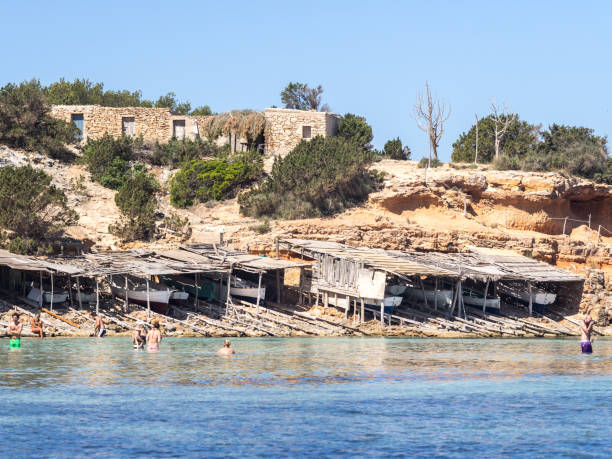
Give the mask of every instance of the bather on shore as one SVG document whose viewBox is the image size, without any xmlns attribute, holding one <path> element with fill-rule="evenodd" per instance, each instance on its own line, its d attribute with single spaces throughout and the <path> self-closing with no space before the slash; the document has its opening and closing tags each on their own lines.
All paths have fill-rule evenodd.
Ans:
<svg viewBox="0 0 612 459">
<path fill-rule="evenodd" d="M 39 338 L 44 338 L 43 323 L 40 318 L 40 313 L 36 313 L 35 316 L 30 319 L 31 325 L 31 329 L 32 333 L 37 334 L 39 334 Z"/>
<path fill-rule="evenodd" d="M 231 344 L 229 339 L 225 339 L 224 346 L 217 351 L 217 354 L 222 355 L 228 355 L 235 354 L 235 350 L 231 348 Z"/>
</svg>

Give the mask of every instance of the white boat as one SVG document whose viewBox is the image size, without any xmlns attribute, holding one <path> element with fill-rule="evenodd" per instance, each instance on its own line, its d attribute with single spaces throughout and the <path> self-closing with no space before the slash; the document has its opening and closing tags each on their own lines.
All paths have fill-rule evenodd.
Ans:
<svg viewBox="0 0 612 459">
<path fill-rule="evenodd" d="M 189 294 L 188 292 L 178 291 L 172 291 L 170 299 L 171 302 L 186 302 L 189 298 Z"/>
<path fill-rule="evenodd" d="M 499 297 L 495 298 L 491 297 L 486 298 L 486 306 L 485 303 L 485 299 L 483 295 L 466 289 L 463 293 L 463 300 L 464 304 L 481 308 L 491 309 L 499 311 L 501 308 L 501 301 Z"/>
<path fill-rule="evenodd" d="M 452 305 L 453 297 L 453 291 L 445 289 L 436 291 L 427 289 L 424 290 L 420 288 L 416 287 L 407 287 L 406 292 L 409 296 L 422 300 L 425 298 L 427 299 L 428 306 L 433 306 L 436 302 L 436 296 L 437 298 L 437 306 L 445 307 L 449 307 Z"/>
<path fill-rule="evenodd" d="M 523 303 L 529 304 L 529 290 L 517 286 L 500 283 L 498 287 L 499 292 L 517 299 Z M 535 305 L 540 305 L 544 306 L 549 305 L 555 302 L 557 294 L 546 291 L 542 289 L 532 287 L 532 292 L 533 298 L 532 303 Z"/>
<path fill-rule="evenodd" d="M 230 293 L 233 296 L 247 298 L 253 298 L 256 302 L 259 294 L 260 301 L 263 301 L 265 298 L 266 288 L 264 287 L 259 288 L 254 284 L 248 281 L 243 280 L 239 278 L 233 278 L 231 286 Z M 220 298 L 224 301 L 227 294 L 226 286 L 224 285 L 220 288 L 221 292 Z"/>
<path fill-rule="evenodd" d="M 383 301 L 385 312 L 389 312 L 401 304 L 403 300 L 403 296 L 386 296 Z M 366 298 L 365 297 L 364 302 L 371 307 L 379 309 L 381 301 L 376 299 Z"/>
<path fill-rule="evenodd" d="M 51 291 L 47 292 L 45 291 L 43 295 L 43 303 L 51 303 L 51 298 L 53 298 L 53 303 L 56 304 L 62 303 L 66 301 L 68 297 L 68 293 L 63 291 L 55 292 L 51 296 Z M 33 287 L 28 294 L 27 298 L 39 304 L 40 298 L 40 288 Z"/>
<path fill-rule="evenodd" d="M 75 300 L 78 304 L 79 300 L 79 296 L 80 298 L 80 302 L 83 303 L 95 303 L 96 301 L 96 292 L 92 293 L 76 292 L 75 295 Z"/>
<path fill-rule="evenodd" d="M 158 290 L 150 287 L 148 297 L 150 306 L 152 310 L 161 314 L 167 314 L 171 297 L 174 292 L 173 290 Z M 129 302 L 147 306 L 147 292 L 146 285 L 133 285 L 127 289 L 128 302 Z M 125 299 L 126 293 L 125 288 L 112 283 L 111 284 L 111 289 L 113 294 L 120 299 Z"/>
<path fill-rule="evenodd" d="M 386 289 L 389 294 L 395 296 L 403 296 L 406 291 L 408 287 L 405 285 L 401 285 L 397 284 L 399 285 L 388 285 Z"/>
</svg>

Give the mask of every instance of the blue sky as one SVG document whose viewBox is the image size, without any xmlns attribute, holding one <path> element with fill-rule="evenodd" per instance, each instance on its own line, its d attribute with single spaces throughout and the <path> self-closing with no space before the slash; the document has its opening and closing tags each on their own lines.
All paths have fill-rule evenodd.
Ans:
<svg viewBox="0 0 612 459">
<path fill-rule="evenodd" d="M 153 98 L 173 90 L 181 100 L 189 100 L 193 106 L 207 104 L 216 112 L 242 108 L 262 109 L 280 102 L 279 92 L 290 80 L 324 85 L 324 99 L 337 114 L 351 112 L 365 116 L 373 128 L 377 148 L 396 135 L 409 145 L 417 159 L 428 152 L 427 138 L 416 126 L 412 108 L 427 79 L 436 94 L 453 107 L 439 151 L 442 160 L 449 160 L 454 140 L 472 125 L 475 113 L 486 116 L 491 99 L 506 103 L 526 121 L 547 125 L 553 122 L 591 127 L 600 135 L 610 134 L 612 95 L 612 62 L 609 55 L 612 48 L 612 2 L 530 1 L 306 1 L 160 2 L 154 1 L 88 2 L 56 1 L 3 2 L 0 18 L 0 37 L 3 44 L 0 62 L 0 84 L 38 77 L 45 84 L 63 77 L 70 79 L 78 77 L 104 82 L 107 89 L 141 89 L 145 98 Z"/>
</svg>

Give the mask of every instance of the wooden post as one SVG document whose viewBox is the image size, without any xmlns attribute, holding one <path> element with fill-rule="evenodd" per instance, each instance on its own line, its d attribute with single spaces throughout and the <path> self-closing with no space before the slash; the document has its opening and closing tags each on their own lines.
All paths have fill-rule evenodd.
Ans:
<svg viewBox="0 0 612 459">
<path fill-rule="evenodd" d="M 457 283 L 454 289 L 454 295 L 449 314 L 451 317 L 454 313 L 454 310 L 458 300 L 459 293 L 460 281 L 457 281 Z"/>
<path fill-rule="evenodd" d="M 150 303 L 150 282 L 148 276 L 146 279 L 146 284 L 147 304 L 147 318 L 149 321 L 151 316 Z"/>
<path fill-rule="evenodd" d="M 260 294 L 262 279 L 262 274 L 263 274 L 260 270 L 259 274 L 258 283 L 257 297 L 256 310 L 257 314 L 259 314 L 260 298 Z"/>
<path fill-rule="evenodd" d="M 198 310 L 199 302 L 199 274 L 195 272 L 194 277 L 195 282 L 194 285 L 195 292 L 194 299 L 194 307 L 197 313 Z"/>
<path fill-rule="evenodd" d="M 275 272 L 276 272 L 276 299 L 277 303 L 281 304 L 281 295 L 280 276 L 280 270 L 277 269 Z"/>
<path fill-rule="evenodd" d="M 50 273 L 51 289 L 50 308 L 51 311 L 53 311 L 54 295 L 54 278 L 53 273 Z"/>
<path fill-rule="evenodd" d="M 385 328 L 384 327 L 384 297 L 382 301 L 381 300 L 380 311 L 380 321 L 381 327 Z"/>
<path fill-rule="evenodd" d="M 68 294 L 69 292 L 70 307 L 72 308 L 74 307 L 73 303 L 72 286 L 72 280 L 71 276 L 68 276 L 69 283 Z"/>
<path fill-rule="evenodd" d="M 485 285 L 484 295 L 484 299 L 482 301 L 482 312 L 485 312 L 485 309 L 487 309 L 487 293 L 489 290 L 489 282 L 491 281 L 491 277 L 487 277 L 487 285 Z"/>
<path fill-rule="evenodd" d="M 601 225 L 598 226 L 597 239 L 597 244 L 599 244 L 600 240 Z"/>
<path fill-rule="evenodd" d="M 364 299 L 362 298 L 360 298 L 361 311 L 360 316 L 360 323 L 364 323 L 365 320 L 364 319 L 365 308 Z"/>
<path fill-rule="evenodd" d="M 591 225 L 591 213 L 589 213 L 588 224 L 588 234 L 587 243 L 590 243 Z"/>
<path fill-rule="evenodd" d="M 423 294 L 425 307 L 428 308 L 428 302 L 426 297 L 425 288 L 424 290 L 424 285 L 421 278 L 419 276 L 419 280 L 421 288 Z"/>
<path fill-rule="evenodd" d="M 97 277 L 96 279 L 96 315 L 98 315 L 99 311 L 99 282 Z"/>
<path fill-rule="evenodd" d="M 76 278 L 77 287 L 78 301 L 79 305 L 79 309 L 82 309 L 82 302 L 80 286 L 80 279 L 78 275 Z"/>
<path fill-rule="evenodd" d="M 125 293 L 124 306 L 124 312 L 127 312 L 128 307 L 129 303 L 128 291 L 129 287 L 128 282 L 128 278 L 126 274 L 124 277 L 125 290 L 124 293 Z"/>
<path fill-rule="evenodd" d="M 345 314 L 345 319 L 348 319 L 348 317 L 350 306 L 351 301 L 349 296 L 348 295 L 344 298 L 346 299 Z M 337 303 L 336 306 L 338 306 Z"/>
<path fill-rule="evenodd" d="M 42 276 L 42 271 L 39 271 L 40 278 L 39 279 L 39 288 L 40 292 L 39 299 L 39 307 L 41 307 L 42 309 L 43 301 L 44 297 L 43 299 L 44 294 Z"/>
<path fill-rule="evenodd" d="M 566 225 L 568 219 L 567 215 L 564 219 L 563 228 L 563 235 L 565 235 Z"/>
<path fill-rule="evenodd" d="M 227 282 L 227 286 L 226 305 L 226 316 L 231 297 L 230 295 L 231 287 L 231 274 L 232 270 L 230 265 L 230 270 L 228 274 Z"/>
<path fill-rule="evenodd" d="M 529 310 L 529 314 L 530 318 L 532 316 L 533 298 L 532 290 L 532 286 L 531 282 L 528 282 L 529 296 L 529 304 L 528 308 Z"/>
<path fill-rule="evenodd" d="M 304 304 L 303 283 L 304 272 L 304 268 L 302 267 L 300 267 L 300 271 L 299 288 L 299 304 L 302 305 Z"/>
<path fill-rule="evenodd" d="M 438 299 L 438 279 L 436 276 L 435 281 L 434 300 L 434 311 L 437 311 Z"/>
<path fill-rule="evenodd" d="M 277 236 L 275 239 L 276 257 L 278 259 L 280 255 L 279 239 Z"/>
</svg>

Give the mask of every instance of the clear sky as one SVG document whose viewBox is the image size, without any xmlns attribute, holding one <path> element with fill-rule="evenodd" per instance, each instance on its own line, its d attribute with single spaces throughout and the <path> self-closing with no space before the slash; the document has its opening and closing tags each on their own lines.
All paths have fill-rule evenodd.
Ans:
<svg viewBox="0 0 612 459">
<path fill-rule="evenodd" d="M 522 119 L 546 126 L 553 122 L 591 127 L 600 135 L 611 134 L 612 76 L 612 1 L 339 1 L 128 1 L 3 1 L 0 16 L 0 85 L 36 77 L 46 84 L 63 77 L 71 80 L 78 77 L 104 83 L 107 89 L 141 89 L 145 98 L 155 98 L 170 91 L 193 106 L 207 104 L 216 112 L 244 108 L 259 109 L 280 104 L 279 92 L 291 80 L 325 87 L 324 99 L 337 114 L 351 112 L 365 116 L 374 129 L 374 144 L 380 148 L 387 139 L 398 136 L 410 146 L 417 160 L 429 151 L 425 134 L 417 129 L 412 110 L 416 97 L 427 79 L 437 95 L 453 107 L 440 147 L 441 160 L 449 160 L 453 141 L 473 124 L 474 114 L 485 116 L 492 99 L 507 103 Z"/>
</svg>

